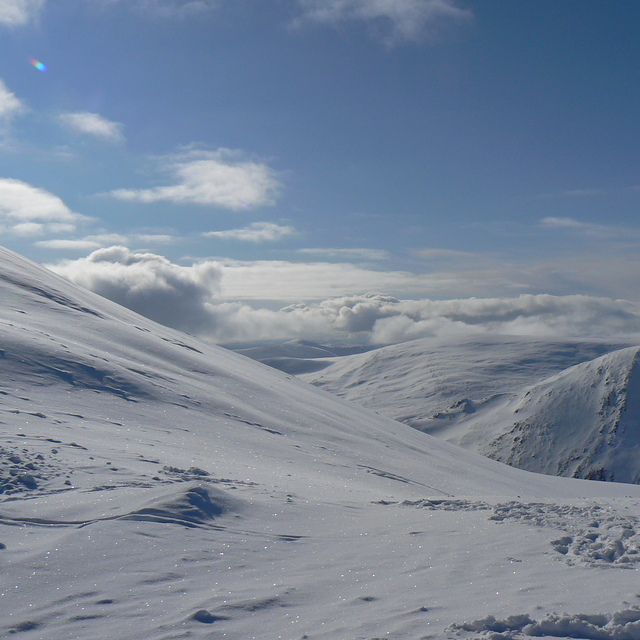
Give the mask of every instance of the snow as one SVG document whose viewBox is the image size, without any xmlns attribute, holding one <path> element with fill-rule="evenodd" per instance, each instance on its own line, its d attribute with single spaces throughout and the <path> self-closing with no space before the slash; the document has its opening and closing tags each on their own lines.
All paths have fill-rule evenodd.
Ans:
<svg viewBox="0 0 640 640">
<path fill-rule="evenodd" d="M 362 355 L 334 359 L 334 364 L 317 373 L 309 373 L 301 378 L 345 398 L 381 412 L 416 428 L 486 456 L 526 470 L 553 475 L 637 483 L 640 479 L 640 376 L 638 372 L 638 347 L 619 348 L 620 344 L 577 341 L 551 341 L 509 336 L 481 336 L 460 342 L 423 340 L 387 347 Z"/>
<path fill-rule="evenodd" d="M 532 631 L 573 637 L 640 638 L 637 626 L 640 486 L 575 480 L 530 473 L 482 457 L 343 400 L 257 362 L 158 325 L 79 288 L 8 251 L 0 249 L 0 429 L 0 637 L 49 640 L 105 638 L 112 640 L 202 638 L 212 639 L 415 640 L 431 637 L 519 637 Z"/>
</svg>

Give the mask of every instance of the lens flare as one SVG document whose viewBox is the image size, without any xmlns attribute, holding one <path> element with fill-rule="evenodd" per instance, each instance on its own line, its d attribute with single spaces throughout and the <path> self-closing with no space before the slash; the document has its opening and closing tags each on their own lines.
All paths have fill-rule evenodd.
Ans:
<svg viewBox="0 0 640 640">
<path fill-rule="evenodd" d="M 48 70 L 45 64 L 38 60 L 33 58 L 29 58 L 31 59 L 29 60 L 32 65 L 33 66 L 40 71 L 44 72 Z"/>
</svg>

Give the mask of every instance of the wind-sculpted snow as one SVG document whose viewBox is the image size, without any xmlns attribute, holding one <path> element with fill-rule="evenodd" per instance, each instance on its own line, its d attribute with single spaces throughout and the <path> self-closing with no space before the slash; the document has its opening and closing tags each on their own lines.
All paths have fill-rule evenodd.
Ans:
<svg viewBox="0 0 640 640">
<path fill-rule="evenodd" d="M 446 630 L 467 620 L 507 620 L 515 611 L 542 623 L 555 611 L 631 611 L 637 589 L 636 556 L 640 487 L 571 480 L 528 473 L 476 455 L 344 401 L 278 371 L 158 325 L 67 282 L 10 252 L 0 249 L 0 638 L 31 640 L 110 639 L 374 640 L 416 640 L 487 631 Z"/>
</svg>

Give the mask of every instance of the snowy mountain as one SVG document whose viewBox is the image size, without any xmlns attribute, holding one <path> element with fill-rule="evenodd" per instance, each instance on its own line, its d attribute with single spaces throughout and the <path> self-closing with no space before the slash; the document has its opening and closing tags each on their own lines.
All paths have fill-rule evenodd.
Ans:
<svg viewBox="0 0 640 640">
<path fill-rule="evenodd" d="M 614 352 L 568 369 L 531 387 L 504 408 L 500 435 L 487 444 L 486 453 L 491 457 L 524 469 L 567 476 L 634 483 L 640 482 L 640 383 L 639 346 Z"/>
<path fill-rule="evenodd" d="M 580 481 L 528 473 L 476 455 L 344 401 L 271 368 L 158 325 L 79 288 L 8 251 L 0 249 L 0 567 L 0 637 L 49 640 L 103 638 L 111 640 L 201 638 L 328 640 L 389 638 L 411 640 L 433 637 L 525 637 L 640 638 L 640 615 L 636 570 L 640 565 L 640 486 Z"/>
<path fill-rule="evenodd" d="M 422 340 L 387 347 L 357 356 L 335 359 L 334 364 L 318 373 L 301 377 L 345 398 L 381 412 L 416 428 L 487 456 L 530 471 L 573 477 L 634 482 L 640 481 L 640 466 L 637 443 L 640 436 L 640 408 L 637 398 L 636 348 L 617 350 L 620 345 L 582 342 L 532 340 L 520 337 L 482 337 L 457 342 Z"/>
</svg>

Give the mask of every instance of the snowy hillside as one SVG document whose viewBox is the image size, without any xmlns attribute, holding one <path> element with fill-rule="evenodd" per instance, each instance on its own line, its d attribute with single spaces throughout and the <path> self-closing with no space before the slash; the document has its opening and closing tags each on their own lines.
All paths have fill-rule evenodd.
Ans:
<svg viewBox="0 0 640 640">
<path fill-rule="evenodd" d="M 640 612 L 636 570 L 640 565 L 640 486 L 563 479 L 528 473 L 473 454 L 337 398 L 275 370 L 158 325 L 75 286 L 6 250 L 0 250 L 0 488 L 0 636 L 50 640 L 104 638 L 111 640 L 200 638 L 330 640 L 387 638 L 413 640 L 435 637 L 522 637 L 529 635 L 640 639 Z"/>
<path fill-rule="evenodd" d="M 482 336 L 453 342 L 425 339 L 383 348 L 361 355 L 335 359 L 332 366 L 301 378 L 345 398 L 381 412 L 418 429 L 487 456 L 527 470 L 564 476 L 637 482 L 640 477 L 640 464 L 635 460 L 636 442 L 640 434 L 640 409 L 637 400 L 636 348 L 617 351 L 621 344 L 535 340 L 521 337 Z"/>
<path fill-rule="evenodd" d="M 528 470 L 567 476 L 635 483 L 640 482 L 640 382 L 639 347 L 634 347 L 621 350 L 571 368 L 534 385 L 505 407 L 502 418 L 497 411 L 493 417 L 501 420 L 501 434 L 488 444 L 485 452 L 491 457 Z"/>
</svg>

